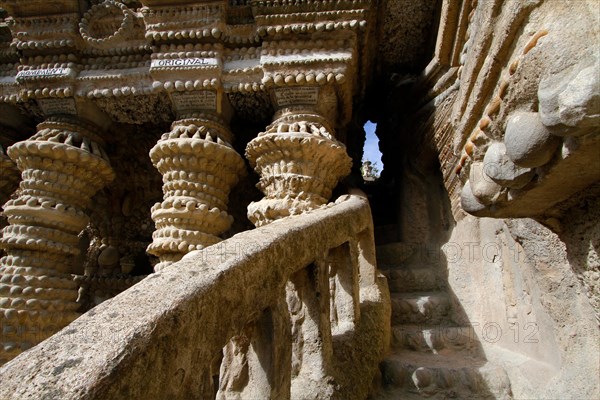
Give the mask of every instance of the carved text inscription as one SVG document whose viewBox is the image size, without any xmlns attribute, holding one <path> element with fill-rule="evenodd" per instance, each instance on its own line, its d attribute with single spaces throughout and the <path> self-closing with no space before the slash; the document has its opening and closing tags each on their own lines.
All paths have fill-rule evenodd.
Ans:
<svg viewBox="0 0 600 400">
<path fill-rule="evenodd" d="M 275 89 L 275 96 L 278 106 L 305 105 L 316 105 L 318 100 L 318 87 L 292 87 L 290 88 L 283 88 Z"/>
<path fill-rule="evenodd" d="M 38 99 L 37 101 L 39 106 L 42 111 L 46 116 L 55 115 L 68 114 L 73 115 L 77 114 L 77 110 L 74 98 L 48 98 L 46 99 Z"/>
<path fill-rule="evenodd" d="M 216 58 L 179 58 L 177 59 L 156 59 L 151 61 L 151 68 L 191 68 L 198 67 L 217 66 L 218 62 Z"/>
<path fill-rule="evenodd" d="M 72 68 L 45 68 L 43 69 L 36 69 L 19 71 L 16 76 L 17 79 L 29 78 L 44 77 L 59 77 L 68 76 L 72 74 Z"/>
<path fill-rule="evenodd" d="M 217 94 L 213 91 L 193 91 L 191 92 L 176 92 L 171 94 L 174 106 L 177 112 L 181 112 L 199 110 L 216 110 L 217 100 Z"/>
</svg>

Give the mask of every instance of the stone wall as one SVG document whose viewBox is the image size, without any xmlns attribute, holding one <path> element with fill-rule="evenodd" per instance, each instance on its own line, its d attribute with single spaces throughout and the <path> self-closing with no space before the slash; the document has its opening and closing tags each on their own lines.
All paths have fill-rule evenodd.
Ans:
<svg viewBox="0 0 600 400">
<path fill-rule="evenodd" d="M 421 246 L 420 264 L 439 262 L 445 267 L 448 288 L 462 323 L 470 325 L 488 360 L 505 368 L 515 398 L 596 398 L 600 396 L 598 348 L 600 340 L 598 275 L 600 271 L 599 215 L 600 147 L 599 123 L 600 73 L 598 45 L 600 23 L 597 4 L 591 1 L 443 1 L 434 58 L 419 76 L 406 68 L 388 71 L 380 90 L 385 94 L 371 107 L 377 121 L 385 168 L 380 185 L 387 185 L 387 195 L 395 198 L 390 215 L 394 228 L 381 231 L 380 242 L 399 240 Z"/>
<path fill-rule="evenodd" d="M 587 295 L 596 315 L 596 319 L 600 324 L 600 223 L 600 185 L 595 185 L 567 211 L 561 221 L 561 230 L 558 234 L 566 247 L 568 261 L 582 286 L 581 290 Z"/>
<path fill-rule="evenodd" d="M 593 308 L 585 294 L 586 288 L 579 282 L 577 269 L 586 264 L 597 272 L 597 255 L 593 249 L 587 258 L 571 261 L 577 257 L 559 236 L 532 219 L 497 220 L 487 218 L 477 219 L 470 216 L 458 222 L 449 241 L 442 246 L 448 265 L 448 284 L 463 309 L 489 360 L 503 366 L 508 373 L 515 398 L 595 398 L 599 393 L 599 362 L 598 357 L 600 336 Z M 594 245 L 590 238 L 594 233 L 590 230 L 583 234 L 588 246 Z"/>
</svg>

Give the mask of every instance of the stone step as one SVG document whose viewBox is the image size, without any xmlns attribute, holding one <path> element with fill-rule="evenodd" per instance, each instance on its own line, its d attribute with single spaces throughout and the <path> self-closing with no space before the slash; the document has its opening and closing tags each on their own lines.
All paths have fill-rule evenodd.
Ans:
<svg viewBox="0 0 600 400">
<path fill-rule="evenodd" d="M 376 246 L 376 253 L 378 265 L 382 266 L 431 265 L 446 265 L 446 260 L 444 254 L 439 245 L 411 242 L 396 242 Z"/>
<path fill-rule="evenodd" d="M 421 268 L 400 269 L 396 268 L 381 269 L 381 272 L 385 275 L 388 280 L 388 285 L 391 293 L 392 292 L 432 291 L 440 288 L 439 287 L 436 271 L 432 268 L 425 267 Z"/>
<path fill-rule="evenodd" d="M 472 355 L 480 354 L 480 346 L 474 331 L 472 327 L 466 326 L 437 326 L 413 325 L 397 325 L 392 327 L 392 333 L 391 344 L 393 349 L 403 350 L 408 350 L 438 354 L 445 354 L 449 352 L 461 352 L 465 354 Z"/>
<path fill-rule="evenodd" d="M 423 399 L 432 400 L 447 400 L 453 398 L 463 400 L 497 400 L 500 398 L 495 395 L 490 393 L 486 394 L 478 393 L 473 394 L 463 393 L 459 396 L 455 395 L 451 390 L 447 393 L 442 391 L 432 394 L 421 393 L 403 388 L 393 388 L 388 388 L 370 396 L 367 400 L 425 400 Z M 511 397 L 506 398 L 511 400 Z"/>
<path fill-rule="evenodd" d="M 450 303 L 448 295 L 443 292 L 412 292 L 408 293 L 391 293 L 392 313 L 392 325 L 411 324 L 447 325 L 451 321 L 449 317 Z"/>
<path fill-rule="evenodd" d="M 484 360 L 478 357 L 469 357 L 462 353 L 455 353 L 443 355 L 408 351 L 401 351 L 385 359 L 381 365 L 383 385 L 386 390 L 402 389 L 411 393 L 420 394 L 429 398 L 433 397 L 476 398 L 493 398 L 498 394 L 491 392 L 487 381 L 491 379 L 495 381 L 505 379 L 505 371 L 501 368 L 490 365 Z M 506 377 L 506 382 L 499 386 L 506 386 L 506 391 L 510 392 L 510 385 Z M 494 392 L 498 392 L 498 384 L 494 381 Z"/>
<path fill-rule="evenodd" d="M 393 266 L 401 265 L 406 260 L 419 252 L 418 244 L 414 243 L 395 242 L 376 246 L 376 256 L 378 265 Z"/>
</svg>

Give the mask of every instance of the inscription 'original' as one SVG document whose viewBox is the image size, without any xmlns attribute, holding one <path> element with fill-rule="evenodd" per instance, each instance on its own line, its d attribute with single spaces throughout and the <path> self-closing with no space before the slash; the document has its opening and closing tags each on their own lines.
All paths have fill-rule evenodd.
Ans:
<svg viewBox="0 0 600 400">
<path fill-rule="evenodd" d="M 181 58 L 179 59 L 169 59 L 151 60 L 151 68 L 170 67 L 195 67 L 214 66 L 218 65 L 217 58 Z"/>
</svg>

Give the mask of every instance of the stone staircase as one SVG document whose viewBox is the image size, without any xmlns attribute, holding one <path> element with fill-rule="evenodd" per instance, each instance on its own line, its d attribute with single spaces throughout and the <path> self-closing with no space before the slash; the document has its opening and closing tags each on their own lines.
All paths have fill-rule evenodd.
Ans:
<svg viewBox="0 0 600 400">
<path fill-rule="evenodd" d="M 415 254 L 415 247 L 400 242 L 377 246 L 378 267 L 388 279 L 392 303 L 392 325 L 391 352 L 381 364 L 381 391 L 371 399 L 415 399 L 430 398 L 435 399 L 458 398 L 462 399 L 511 398 L 509 382 L 503 369 L 491 365 L 486 361 L 473 328 L 462 322 L 467 320 L 461 314 L 459 304 L 454 304 L 446 285 L 442 269 L 437 262 L 427 262 L 426 258 Z"/>
</svg>

